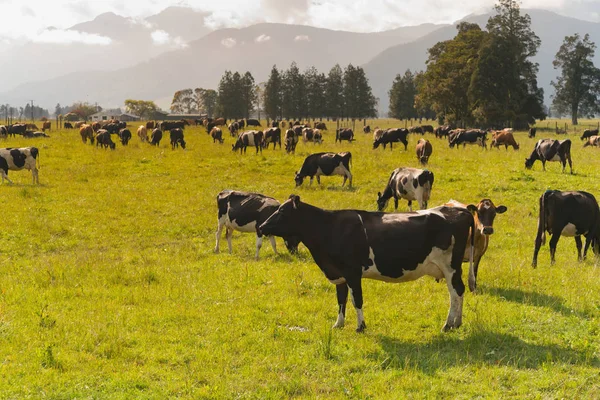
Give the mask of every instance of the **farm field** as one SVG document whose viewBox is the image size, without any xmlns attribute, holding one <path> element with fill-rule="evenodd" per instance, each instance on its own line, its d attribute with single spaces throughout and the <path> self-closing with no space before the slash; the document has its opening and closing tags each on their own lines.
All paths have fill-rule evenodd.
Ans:
<svg viewBox="0 0 600 400">
<path fill-rule="evenodd" d="M 355 143 L 334 144 L 334 124 L 330 122 L 323 146 L 299 143 L 294 156 L 271 148 L 258 155 L 250 146 L 244 156 L 230 151 L 233 140 L 224 128 L 225 144 L 214 144 L 202 126 L 185 128 L 186 150 L 171 150 L 167 133 L 158 149 L 140 141 L 131 122 L 131 144 L 110 151 L 83 144 L 77 130 L 50 130 L 50 138 L 27 139 L 13 138 L 0 142 L 1 147 L 37 146 L 40 151 L 39 186 L 32 186 L 30 171 L 8 172 L 14 183 L 0 186 L 3 201 L 0 255 L 0 399 L 47 398 L 158 399 L 171 398 L 373 398 L 600 398 L 600 268 L 591 251 L 586 261 L 578 263 L 574 239 L 562 237 L 558 244 L 555 265 L 550 266 L 548 244 L 541 248 L 537 270 L 531 267 L 540 196 L 547 189 L 584 190 L 600 197 L 600 148 L 583 148 L 578 135 L 571 135 L 574 174 L 562 173 L 560 163 L 535 164 L 530 171 L 523 164 L 539 138 L 566 138 L 541 131 L 534 140 L 524 132 L 514 133 L 522 149 L 448 148 L 447 141 L 427 134 L 434 148 L 428 168 L 436 174 L 429 206 L 436 206 L 452 199 L 475 204 L 486 196 L 509 211 L 496 217 L 489 249 L 480 264 L 477 295 L 466 291 L 462 327 L 449 333 L 440 332 L 450 306 L 446 284 L 427 277 L 403 285 L 363 280 L 364 310 L 367 328 L 364 334 L 355 334 L 356 314 L 349 302 L 345 329 L 331 330 L 337 315 L 335 287 L 326 280 L 303 244 L 298 255 L 291 256 L 277 237 L 278 256 L 264 240 L 259 262 L 254 260 L 255 235 L 234 232 L 232 255 L 223 237 L 220 254 L 213 254 L 217 224 L 216 194 L 225 188 L 257 192 L 284 200 L 292 193 L 300 195 L 302 201 L 327 209 L 376 209 L 377 191 L 383 191 L 392 170 L 400 166 L 420 167 L 413 149 L 420 135 L 409 135 L 408 152 L 398 143 L 393 150 L 372 149 L 372 134 L 362 134 L 362 124 L 356 124 Z M 353 189 L 341 188 L 342 177 L 321 177 L 322 185 L 294 187 L 294 174 L 308 154 L 321 151 L 352 151 Z M 371 127 L 405 126 L 402 121 L 369 121 Z M 399 211 L 407 211 L 407 201 L 400 201 Z"/>
</svg>

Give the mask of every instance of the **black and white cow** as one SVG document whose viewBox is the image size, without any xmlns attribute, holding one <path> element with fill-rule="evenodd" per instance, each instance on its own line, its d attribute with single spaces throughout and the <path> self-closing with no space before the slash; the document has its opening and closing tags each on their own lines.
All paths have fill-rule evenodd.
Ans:
<svg viewBox="0 0 600 400">
<path fill-rule="evenodd" d="M 170 129 L 170 139 L 171 145 L 173 150 L 181 145 L 181 148 L 184 149 L 186 148 L 186 143 L 184 139 L 184 135 L 183 130 L 182 128 L 172 128 L 174 129 Z"/>
<path fill-rule="evenodd" d="M 263 237 L 262 232 L 257 228 L 265 221 L 277 210 L 280 204 L 277 200 L 260 194 L 229 190 L 224 190 L 217 195 L 218 217 L 218 227 L 216 235 L 216 240 L 215 253 L 219 253 L 219 245 L 223 229 L 226 228 L 226 235 L 230 254 L 232 250 L 231 238 L 234 230 L 242 232 L 255 232 L 257 236 L 255 259 L 259 259 L 259 252 L 262 245 Z M 284 241 L 290 253 L 296 253 L 299 242 L 296 238 L 285 236 Z M 269 237 L 273 250 L 277 255 L 275 237 Z"/>
<path fill-rule="evenodd" d="M 247 146 L 255 146 L 257 155 L 259 151 L 262 153 L 263 133 L 262 131 L 248 131 L 241 133 L 236 141 L 232 146 L 232 151 L 240 150 L 240 154 L 243 152 L 245 155 Z"/>
<path fill-rule="evenodd" d="M 479 129 L 472 129 L 468 130 L 462 130 L 457 132 L 452 138 L 449 142 L 450 147 L 458 146 L 462 144 L 463 148 L 468 144 L 474 145 L 478 145 L 482 147 L 487 149 L 487 132 Z"/>
<path fill-rule="evenodd" d="M 268 148 L 269 144 L 273 143 L 274 147 L 272 148 L 275 149 L 278 143 L 279 145 L 280 150 L 282 146 L 281 139 L 281 129 L 278 127 L 270 127 L 272 128 L 267 128 L 264 132 L 263 143 L 263 147 Z"/>
<path fill-rule="evenodd" d="M 366 327 L 363 311 L 362 277 L 396 283 L 411 281 L 426 275 L 446 280 L 450 296 L 450 309 L 442 331 L 458 328 L 462 322 L 462 309 L 465 286 L 462 280 L 462 259 L 468 243 L 469 230 L 475 228 L 472 213 L 464 208 L 442 207 L 411 213 L 387 213 L 356 210 L 324 210 L 302 202 L 299 196 L 291 195 L 268 220 L 259 227 L 263 234 L 297 237 L 309 250 L 315 261 L 330 282 L 336 285 L 338 305 L 338 316 L 334 328 L 344 327 L 347 297 L 350 292 L 357 315 L 357 332 L 362 332 Z"/>
<path fill-rule="evenodd" d="M 38 171 L 36 163 L 39 155 L 39 150 L 35 147 L 26 147 L 22 148 L 4 148 L 0 149 L 0 172 L 2 176 L 2 184 L 5 178 L 8 182 L 13 183 L 8 177 L 8 170 L 14 170 L 16 171 L 24 169 L 31 170 L 33 180 L 33 184 L 39 183 Z"/>
<path fill-rule="evenodd" d="M 110 147 L 111 150 L 115 150 L 116 146 L 116 144 L 112 141 L 110 132 L 108 130 L 104 129 L 99 129 L 97 133 L 96 134 L 96 147 L 100 146 L 106 149 Z"/>
<path fill-rule="evenodd" d="M 566 164 L 568 160 L 571 174 L 573 173 L 572 168 L 572 162 L 570 153 L 571 145 L 570 139 L 560 140 L 544 139 L 540 139 L 536 144 L 532 153 L 525 161 L 525 166 L 527 169 L 531 169 L 535 161 L 539 159 L 542 163 L 543 169 L 545 172 L 545 163 L 548 161 L 560 161 L 562 164 L 562 172 L 565 172 Z"/>
<path fill-rule="evenodd" d="M 600 242 L 600 212 L 598 203 L 592 194 L 581 191 L 568 191 L 548 190 L 539 199 L 539 214 L 537 235 L 535 241 L 535 245 L 532 266 L 537 267 L 537 258 L 540 247 L 546 240 L 545 235 L 547 231 L 552 236 L 549 243 L 551 259 L 551 264 L 554 264 L 556 248 L 560 236 L 574 237 L 577 248 L 579 261 L 585 259 L 589 246 L 592 245 L 592 249 L 596 255 L 600 254 L 599 250 Z M 581 235 L 585 235 L 586 241 L 582 257 L 582 246 Z"/>
<path fill-rule="evenodd" d="M 344 177 L 342 186 L 344 186 L 348 178 L 350 188 L 352 185 L 352 176 L 350 169 L 351 160 L 352 156 L 350 152 L 335 153 L 325 152 L 308 155 L 305 160 L 300 170 L 295 173 L 295 177 L 296 187 L 301 186 L 305 177 L 310 177 L 310 186 L 312 183 L 313 179 L 316 175 L 317 182 L 320 184 L 320 176 L 323 175 L 327 176 L 336 175 L 340 175 Z"/>
<path fill-rule="evenodd" d="M 124 145 L 128 145 L 128 142 L 131 140 L 132 136 L 131 132 L 129 129 L 125 128 L 119 131 L 119 136 L 122 144 Z"/>
<path fill-rule="evenodd" d="M 373 144 L 373 149 L 376 149 L 379 145 L 383 145 L 384 150 L 389 143 L 391 151 L 393 148 L 393 142 L 402 142 L 405 146 L 405 150 L 407 150 L 408 141 L 407 136 L 409 132 L 407 129 L 401 128 L 393 128 L 385 130 L 380 136 L 375 137 Z"/>
<path fill-rule="evenodd" d="M 151 145 L 158 146 L 159 146 L 160 142 L 162 139 L 163 135 L 162 131 L 158 128 L 154 128 L 151 135 Z"/>
<path fill-rule="evenodd" d="M 354 134 L 352 129 L 348 128 L 339 128 L 336 132 L 336 143 L 339 141 L 341 144 L 342 140 L 346 140 L 350 142 L 354 141 Z"/>
<path fill-rule="evenodd" d="M 595 136 L 599 134 L 599 129 L 593 129 L 595 130 L 587 129 L 586 131 L 585 129 L 580 139 L 583 140 L 592 136 Z"/>
<path fill-rule="evenodd" d="M 288 154 L 291 153 L 295 153 L 295 149 L 298 142 L 299 138 L 295 133 L 294 129 L 289 129 L 286 131 L 284 143 L 285 141 L 285 149 Z"/>
<path fill-rule="evenodd" d="M 394 198 L 395 211 L 398 209 L 398 203 L 399 199 L 404 199 L 408 200 L 408 206 L 410 211 L 412 211 L 412 201 L 417 201 L 421 209 L 426 209 L 428 201 L 430 197 L 434 179 L 434 175 L 432 171 L 413 168 L 403 167 L 394 170 L 391 175 L 385 188 L 383 194 L 379 191 L 377 202 L 378 210 L 382 212 L 386 208 L 390 198 Z"/>
</svg>

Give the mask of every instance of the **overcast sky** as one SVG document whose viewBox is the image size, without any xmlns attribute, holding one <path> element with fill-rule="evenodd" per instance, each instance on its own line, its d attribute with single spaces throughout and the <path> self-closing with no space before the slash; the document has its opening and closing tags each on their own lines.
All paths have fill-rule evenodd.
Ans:
<svg viewBox="0 0 600 400">
<path fill-rule="evenodd" d="M 0 13 L 2 20 L 0 27 L 0 47 L 29 40 L 40 41 L 53 41 L 45 27 L 53 26 L 60 29 L 51 35 L 61 35 L 77 39 L 77 32 L 63 32 L 67 28 L 78 23 L 90 20 L 102 13 L 110 11 L 122 16 L 141 19 L 174 5 L 185 6 L 212 13 L 207 22 L 212 28 L 245 26 L 259 22 L 276 22 L 304 24 L 325 28 L 364 32 L 377 31 L 408 25 L 415 25 L 426 22 L 439 23 L 451 23 L 471 13 L 485 12 L 493 6 L 495 0 L 217 0 L 143 0 L 0 0 Z M 521 8 L 542 8 L 565 15 L 600 23 L 600 0 L 523 0 Z M 78 37 L 91 44 L 103 44 L 103 37 Z"/>
</svg>

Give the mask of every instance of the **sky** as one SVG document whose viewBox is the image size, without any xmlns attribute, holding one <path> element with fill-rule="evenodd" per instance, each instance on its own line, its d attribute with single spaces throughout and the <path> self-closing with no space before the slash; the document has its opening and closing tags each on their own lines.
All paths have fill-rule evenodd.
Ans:
<svg viewBox="0 0 600 400">
<path fill-rule="evenodd" d="M 262 22 L 296 23 L 332 29 L 366 32 L 386 30 L 400 26 L 413 25 L 427 22 L 436 23 L 452 23 L 471 13 L 481 13 L 490 10 L 496 0 L 218 0 L 128 0 L 0 0 L 0 14 L 3 18 L 0 27 L 0 49 L 28 41 L 61 43 L 80 42 L 96 45 L 107 45 L 111 40 L 103 36 L 86 34 L 67 29 L 78 23 L 88 21 L 105 12 L 112 12 L 142 23 L 144 18 L 153 15 L 170 6 L 183 6 L 212 13 L 204 22 L 212 28 L 240 27 Z M 540 8 L 554 11 L 560 14 L 600 23 L 600 0 L 522 0 L 521 8 Z"/>
</svg>

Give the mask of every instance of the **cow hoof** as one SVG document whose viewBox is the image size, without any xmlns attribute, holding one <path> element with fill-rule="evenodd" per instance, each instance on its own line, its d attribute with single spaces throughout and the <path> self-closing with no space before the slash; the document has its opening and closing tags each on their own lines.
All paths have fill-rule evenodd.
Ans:
<svg viewBox="0 0 600 400">
<path fill-rule="evenodd" d="M 473 285 L 469 284 L 469 288 L 472 293 L 476 293 L 476 286 L 474 283 Z"/>
<path fill-rule="evenodd" d="M 456 327 L 448 323 L 447 323 L 443 326 L 442 331 L 443 332 L 448 332 L 458 327 Z"/>
<path fill-rule="evenodd" d="M 342 321 L 341 323 L 337 322 L 331 327 L 334 329 L 342 329 L 344 327 L 344 323 Z"/>
<path fill-rule="evenodd" d="M 219 253 L 219 249 L 215 248 L 214 251 L 215 254 L 218 254 Z"/>
<path fill-rule="evenodd" d="M 357 327 L 356 332 L 359 333 L 363 333 L 366 327 L 366 325 L 363 321 L 360 326 Z"/>
</svg>

